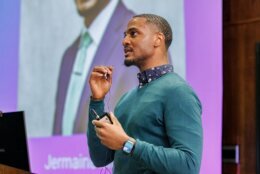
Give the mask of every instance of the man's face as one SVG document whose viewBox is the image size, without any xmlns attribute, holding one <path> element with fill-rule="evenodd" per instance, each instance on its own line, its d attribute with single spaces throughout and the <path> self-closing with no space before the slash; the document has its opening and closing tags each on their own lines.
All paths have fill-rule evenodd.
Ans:
<svg viewBox="0 0 260 174">
<path fill-rule="evenodd" d="M 83 15 L 85 14 L 97 4 L 98 0 L 75 0 L 77 8 L 78 11 L 81 16 L 85 16 Z"/>
<path fill-rule="evenodd" d="M 125 55 L 125 60 L 124 62 L 126 66 L 128 66 L 135 65 L 139 67 L 146 63 L 147 60 L 154 55 L 154 51 L 155 49 L 154 44 L 156 37 L 157 30 L 155 26 L 146 22 L 146 19 L 141 17 L 137 17 L 132 19 L 131 19 L 128 24 L 127 29 L 124 34 L 124 38 L 122 43 L 123 43 Z"/>
</svg>

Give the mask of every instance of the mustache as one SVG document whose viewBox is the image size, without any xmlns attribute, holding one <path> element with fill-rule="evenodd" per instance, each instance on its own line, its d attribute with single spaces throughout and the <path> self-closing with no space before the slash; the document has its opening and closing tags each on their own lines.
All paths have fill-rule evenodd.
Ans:
<svg viewBox="0 0 260 174">
<path fill-rule="evenodd" d="M 133 48 L 132 48 L 128 46 L 124 46 L 124 51 L 125 53 L 129 51 L 133 51 Z"/>
</svg>

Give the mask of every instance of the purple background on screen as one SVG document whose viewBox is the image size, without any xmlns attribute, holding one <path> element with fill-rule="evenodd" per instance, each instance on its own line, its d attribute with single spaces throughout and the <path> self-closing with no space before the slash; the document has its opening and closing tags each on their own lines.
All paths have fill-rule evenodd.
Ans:
<svg viewBox="0 0 260 174">
<path fill-rule="evenodd" d="M 201 174 L 221 174 L 221 156 L 222 102 L 222 21 L 222 1 L 192 0 L 185 0 L 185 17 L 186 39 L 186 61 L 187 79 L 198 94 L 203 104 L 204 147 Z M 20 5 L 20 0 L 0 0 L 0 78 L 0 110 L 6 111 L 13 111 L 17 110 L 18 69 L 19 41 Z M 31 138 L 29 142 L 31 163 L 33 172 L 42 170 L 42 165 L 46 160 L 47 154 L 75 156 L 87 154 L 85 135 L 69 137 L 35 138 Z M 81 170 L 82 173 L 86 173 L 86 171 Z M 67 172 L 72 174 L 72 171 Z M 99 171 L 94 173 L 101 173 Z"/>
<path fill-rule="evenodd" d="M 19 34 L 20 12 L 20 0 L 1 0 L 0 3 L 0 110 L 4 111 L 4 112 L 17 110 L 17 93 L 18 87 L 17 89 L 18 79 L 18 70 L 19 38 Z"/>
<path fill-rule="evenodd" d="M 42 174 L 46 173 L 51 174 L 87 174 L 85 173 L 92 174 L 96 174 L 105 173 L 100 171 L 106 168 L 93 168 L 93 164 L 90 160 L 87 145 L 86 135 L 82 135 L 67 136 L 65 137 L 57 136 L 42 138 L 31 138 L 29 142 L 30 152 L 30 159 L 31 171 L 37 173 Z M 84 166 L 82 163 L 84 157 L 85 159 Z M 45 166 L 49 166 L 49 168 L 47 170 Z"/>
<path fill-rule="evenodd" d="M 192 0 L 185 0 L 185 13 L 186 59 L 186 78 L 191 85 L 195 89 L 201 100 L 203 108 L 203 114 L 202 116 L 204 132 L 204 141 L 203 156 L 201 170 L 200 174 L 206 174 L 210 173 L 219 174 L 221 173 L 221 157 L 222 123 L 222 1 Z"/>
</svg>

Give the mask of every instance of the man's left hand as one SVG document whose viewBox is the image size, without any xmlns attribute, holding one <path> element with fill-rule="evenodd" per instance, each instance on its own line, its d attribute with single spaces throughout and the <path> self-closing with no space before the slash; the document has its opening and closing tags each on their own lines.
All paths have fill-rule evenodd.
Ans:
<svg viewBox="0 0 260 174">
<path fill-rule="evenodd" d="M 113 113 L 111 112 L 110 111 L 110 116 L 113 123 L 113 124 L 108 123 L 103 121 L 97 120 L 93 120 L 92 123 L 95 126 L 96 134 L 101 141 L 102 144 L 109 148 L 113 150 L 117 150 L 122 149 L 124 142 L 130 139 L 130 138 L 125 132 L 120 123 Z"/>
</svg>

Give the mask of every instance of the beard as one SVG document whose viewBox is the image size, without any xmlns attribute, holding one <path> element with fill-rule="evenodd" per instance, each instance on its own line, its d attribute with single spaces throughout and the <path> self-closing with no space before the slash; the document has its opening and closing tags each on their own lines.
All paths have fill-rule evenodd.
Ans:
<svg viewBox="0 0 260 174">
<path fill-rule="evenodd" d="M 126 58 L 124 61 L 124 65 L 127 67 L 134 66 L 132 65 L 139 67 L 140 67 L 145 60 L 146 59 L 142 57 L 138 57 L 140 58 L 128 59 Z"/>
<path fill-rule="evenodd" d="M 124 65 L 127 67 L 129 67 L 133 65 L 135 65 L 135 61 L 132 59 L 125 59 L 124 61 Z"/>
</svg>

